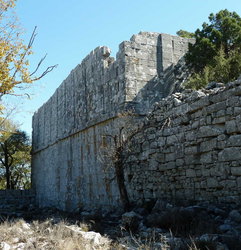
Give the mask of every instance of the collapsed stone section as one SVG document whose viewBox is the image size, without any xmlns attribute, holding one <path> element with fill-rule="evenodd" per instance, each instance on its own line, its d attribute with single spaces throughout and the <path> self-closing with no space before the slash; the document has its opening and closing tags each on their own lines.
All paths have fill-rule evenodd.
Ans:
<svg viewBox="0 0 241 250">
<path fill-rule="evenodd" d="M 241 192 L 241 82 L 240 79 L 221 88 L 217 88 L 213 90 L 195 91 L 189 91 L 174 94 L 161 101 L 156 104 L 154 109 L 147 118 L 143 125 L 142 129 L 134 136 L 128 148 L 128 156 L 126 172 L 126 181 L 131 199 L 136 202 L 150 199 L 165 198 L 179 201 L 183 200 L 233 203 L 240 204 Z"/>
<path fill-rule="evenodd" d="M 116 183 L 106 184 L 103 170 L 105 163 L 100 161 L 98 157 L 104 134 L 116 134 L 123 123 L 117 114 L 123 112 L 127 109 L 131 109 L 138 114 L 146 114 L 155 102 L 171 93 L 173 89 L 172 85 L 177 81 L 181 83 L 184 77 L 176 74 L 173 69 L 177 65 L 188 49 L 188 43 L 194 40 L 157 33 L 142 32 L 133 36 L 131 40 L 121 43 L 115 61 L 110 55 L 110 49 L 106 47 L 98 47 L 87 56 L 70 74 L 63 82 L 50 99 L 33 115 L 33 153 L 32 176 L 33 185 L 36 192 L 36 200 L 40 206 L 54 206 L 63 210 L 73 210 L 79 208 L 86 208 L 104 206 L 109 207 L 119 205 L 120 201 Z"/>
</svg>

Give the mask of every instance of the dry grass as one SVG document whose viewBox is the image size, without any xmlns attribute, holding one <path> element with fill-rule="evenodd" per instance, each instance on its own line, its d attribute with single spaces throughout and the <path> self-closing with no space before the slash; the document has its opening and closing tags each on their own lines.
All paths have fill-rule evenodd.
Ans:
<svg viewBox="0 0 241 250">
<path fill-rule="evenodd" d="M 106 250 L 147 250 L 160 249 L 165 250 L 170 249 L 165 239 L 161 239 L 161 243 L 157 243 L 157 238 L 153 237 L 144 240 L 136 237 L 130 234 L 130 236 L 121 238 L 114 242 L 110 240 L 106 237 L 100 236 L 100 234 L 89 231 L 89 226 L 86 224 L 70 224 L 66 221 L 63 220 L 55 224 L 52 219 L 48 219 L 42 222 L 36 220 L 29 223 L 20 218 L 19 220 L 11 221 L 6 220 L 0 224 L 0 249 L 18 249 L 31 250 L 35 249 L 48 250 Z"/>
<path fill-rule="evenodd" d="M 178 249 L 199 250 L 216 249 L 213 242 L 205 242 L 190 240 L 185 244 L 183 249 L 183 245 L 176 242 L 171 243 L 170 239 L 175 236 L 168 236 L 169 239 L 163 234 L 155 232 L 155 229 L 148 237 L 144 238 L 139 235 L 134 235 L 130 232 L 124 234 L 116 240 L 112 241 L 106 237 L 104 237 L 97 233 L 88 230 L 90 229 L 89 224 L 79 223 L 74 224 L 64 220 L 60 220 L 48 219 L 44 221 L 33 220 L 32 222 L 28 223 L 22 219 L 10 221 L 6 220 L 0 224 L 0 250 L 22 249 L 27 250 L 39 249 L 44 250 L 126 250 L 163 250 Z"/>
<path fill-rule="evenodd" d="M 27 223 L 23 220 L 19 220 L 12 222 L 6 221 L 0 225 L 0 249 L 5 247 L 7 250 L 7 245 L 8 245 L 16 249 L 36 249 L 71 250 L 84 249 L 88 250 L 97 249 L 111 249 L 111 242 L 107 238 L 101 237 L 92 237 L 87 238 L 85 237 L 86 231 L 88 227 L 84 224 L 79 226 L 77 225 L 69 225 L 64 220 L 54 225 L 51 220 L 47 220 L 43 222 L 34 221 L 31 223 Z"/>
<path fill-rule="evenodd" d="M 48 250 L 107 250 L 147 250 L 160 249 L 165 250 L 169 249 L 166 239 L 154 236 L 146 239 L 137 238 L 131 234 L 127 237 L 122 237 L 115 241 L 112 241 L 106 237 L 104 237 L 97 233 L 89 231 L 89 226 L 86 224 L 70 224 L 69 222 L 62 220 L 57 223 L 52 219 L 48 219 L 42 222 L 36 220 L 28 223 L 22 219 L 12 221 L 6 220 L 0 224 L 0 249 L 22 249 L 31 250 L 35 249 Z"/>
<path fill-rule="evenodd" d="M 125 239 L 126 238 L 121 239 L 122 244 L 129 247 L 129 249 L 148 250 L 169 250 L 171 249 L 169 245 L 165 236 L 158 236 L 152 235 L 154 236 L 145 239 L 137 238 L 132 235 L 130 239 L 129 237 Z"/>
</svg>

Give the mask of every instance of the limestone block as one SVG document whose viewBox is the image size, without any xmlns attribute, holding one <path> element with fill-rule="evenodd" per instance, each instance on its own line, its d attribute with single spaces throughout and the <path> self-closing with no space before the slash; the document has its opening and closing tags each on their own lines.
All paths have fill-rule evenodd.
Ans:
<svg viewBox="0 0 241 250">
<path fill-rule="evenodd" d="M 231 89 L 230 91 L 232 94 L 232 95 L 236 96 L 240 96 L 241 94 L 241 86 L 237 86 L 237 87 Z"/>
<path fill-rule="evenodd" d="M 168 136 L 166 139 L 166 145 L 171 145 L 175 143 L 177 143 L 178 139 L 176 135 L 170 135 L 172 136 Z"/>
<path fill-rule="evenodd" d="M 166 162 L 165 161 L 165 154 L 161 153 L 155 153 L 157 154 L 153 154 L 152 157 L 157 161 L 160 163 Z"/>
<path fill-rule="evenodd" d="M 174 153 L 169 153 L 165 155 L 165 159 L 167 162 L 171 161 L 175 161 L 176 157 L 176 154 Z"/>
<path fill-rule="evenodd" d="M 213 161 L 212 152 L 209 152 L 201 154 L 200 159 L 200 163 L 205 164 L 214 162 Z"/>
<path fill-rule="evenodd" d="M 211 115 L 207 115 L 206 118 L 206 124 L 208 125 L 213 124 L 212 120 L 212 116 Z M 220 126 L 219 124 L 215 125 L 215 127 L 221 127 L 223 125 L 223 121 Z"/>
<path fill-rule="evenodd" d="M 207 187 L 210 188 L 216 188 L 221 187 L 221 184 L 214 178 L 207 178 Z"/>
<path fill-rule="evenodd" d="M 225 124 L 226 130 L 228 134 L 231 134 L 238 131 L 237 124 L 236 126 L 236 121 L 234 120 L 230 120 L 232 121 L 227 121 Z"/>
<path fill-rule="evenodd" d="M 179 106 L 174 108 L 173 110 L 173 114 L 177 115 L 181 115 L 182 116 L 184 114 L 189 112 L 190 108 L 189 104 L 185 103 Z"/>
<path fill-rule="evenodd" d="M 206 177 L 206 176 L 210 176 L 210 169 L 209 169 L 204 166 L 203 166 L 201 170 L 202 174 L 202 175 Z"/>
<path fill-rule="evenodd" d="M 237 166 L 239 167 L 231 167 L 231 174 L 235 176 L 241 176 L 241 166 Z"/>
<path fill-rule="evenodd" d="M 226 119 L 226 117 L 224 116 L 222 117 L 215 118 L 212 120 L 212 124 L 221 124 L 225 123 Z"/>
<path fill-rule="evenodd" d="M 154 141 L 150 143 L 150 147 L 151 149 L 155 149 L 158 148 L 158 142 Z"/>
<path fill-rule="evenodd" d="M 240 189 L 241 186 L 241 177 L 238 177 L 237 180 L 237 184 Z"/>
<path fill-rule="evenodd" d="M 241 115 L 237 115 L 239 116 L 236 116 L 236 124 L 238 129 L 238 133 L 241 133 Z"/>
<path fill-rule="evenodd" d="M 234 115 L 239 115 L 241 112 L 241 107 L 234 107 Z"/>
<path fill-rule="evenodd" d="M 144 151 L 149 149 L 150 147 L 150 142 L 149 141 L 145 141 L 144 143 L 143 141 L 142 148 L 143 152 Z"/>
<path fill-rule="evenodd" d="M 228 138 L 227 142 L 227 146 L 231 147 L 234 146 L 234 147 L 236 146 L 240 146 L 241 144 L 241 135 L 232 135 Z"/>
<path fill-rule="evenodd" d="M 193 155 L 185 155 L 185 165 L 195 164 L 197 162 L 197 158 Z"/>
<path fill-rule="evenodd" d="M 232 110 L 234 109 L 232 108 L 231 107 L 229 112 L 228 109 L 229 111 L 229 106 L 226 110 L 224 109 L 225 110 L 220 110 L 216 112 L 212 113 L 212 117 L 213 117 L 217 118 L 222 117 L 229 113 L 230 114 L 234 113 L 233 112 Z"/>
<path fill-rule="evenodd" d="M 235 188 L 237 184 L 235 180 L 227 180 L 226 179 L 225 184 L 227 188 L 228 189 Z"/>
<path fill-rule="evenodd" d="M 230 148 L 226 148 L 219 153 L 218 155 L 218 159 L 220 162 L 227 161 L 240 160 L 241 158 L 241 151 L 239 147 L 232 147 Z"/>
<path fill-rule="evenodd" d="M 159 137 L 158 139 L 158 143 L 159 147 L 161 147 L 165 145 L 166 145 L 166 138 L 164 137 Z"/>
<path fill-rule="evenodd" d="M 183 166 L 184 164 L 184 160 L 182 159 L 176 159 L 176 166 L 179 167 Z"/>
<path fill-rule="evenodd" d="M 208 106 L 210 103 L 208 98 L 206 97 L 204 97 L 199 100 L 191 104 L 190 103 L 189 113 L 191 113 L 195 112 L 200 109 L 203 109 L 203 107 Z"/>
<path fill-rule="evenodd" d="M 152 170 L 157 170 L 159 165 L 159 161 L 158 163 L 155 159 L 152 158 L 149 162 L 149 169 Z"/>
<path fill-rule="evenodd" d="M 185 154 L 197 154 L 198 153 L 198 149 L 197 146 L 192 146 L 190 147 L 185 147 Z"/>
<path fill-rule="evenodd" d="M 206 110 L 208 114 L 219 111 L 220 110 L 224 110 L 226 107 L 226 101 L 221 102 L 217 103 L 211 105 L 207 107 L 206 106 Z"/>
<path fill-rule="evenodd" d="M 191 132 L 187 132 L 186 131 L 185 136 L 186 141 L 195 141 L 197 136 L 197 132 L 195 131 L 189 131 Z"/>
<path fill-rule="evenodd" d="M 208 140 L 200 143 L 200 152 L 207 152 L 212 150 L 215 149 L 216 145 L 217 147 L 217 140 L 216 138 L 214 139 Z"/>
<path fill-rule="evenodd" d="M 198 133 L 198 137 L 210 137 L 217 136 L 223 133 L 224 131 L 224 129 L 217 128 L 212 126 L 205 126 L 201 127 L 197 133 Z"/>
<path fill-rule="evenodd" d="M 156 135 L 154 134 L 148 134 L 148 140 L 152 140 L 156 138 Z"/>
<path fill-rule="evenodd" d="M 173 162 L 168 162 L 166 165 L 166 169 L 171 170 L 171 169 L 175 169 L 176 167 L 175 161 L 171 161 Z"/>
<path fill-rule="evenodd" d="M 218 151 L 216 150 L 221 150 L 225 148 L 226 146 L 226 140 L 222 141 L 217 141 L 216 149 L 215 154 L 215 159 L 214 159 L 216 162 L 217 158 L 217 153 Z"/>
<path fill-rule="evenodd" d="M 234 112 L 234 108 L 232 107 L 227 107 L 225 111 L 224 109 L 221 115 L 222 116 L 226 115 L 226 117 L 229 118 L 229 116 L 233 116 Z M 221 110 L 219 111 L 215 114 L 217 116 L 219 113 L 220 111 L 221 113 Z M 228 120 L 230 119 L 226 119 Z"/>
<path fill-rule="evenodd" d="M 238 106 L 236 105 L 238 104 L 240 99 L 239 96 L 230 96 L 226 101 L 227 106 L 232 107 Z"/>
<path fill-rule="evenodd" d="M 196 177 L 196 171 L 193 169 L 187 169 L 186 172 L 186 176 L 189 177 Z"/>
<path fill-rule="evenodd" d="M 223 141 L 227 139 L 227 135 L 223 134 L 222 134 L 218 136 L 217 139 L 219 141 Z"/>
</svg>

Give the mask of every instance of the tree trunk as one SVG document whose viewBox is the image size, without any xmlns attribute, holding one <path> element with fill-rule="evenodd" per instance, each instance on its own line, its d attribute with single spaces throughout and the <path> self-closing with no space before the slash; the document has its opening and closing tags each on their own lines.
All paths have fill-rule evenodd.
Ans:
<svg viewBox="0 0 241 250">
<path fill-rule="evenodd" d="M 2 146 L 2 147 L 4 154 L 4 162 L 2 162 L 5 168 L 6 185 L 6 189 L 11 189 L 10 176 L 11 175 L 10 171 L 10 167 L 9 156 L 6 142 L 5 141 L 3 145 Z"/>
<path fill-rule="evenodd" d="M 125 211 L 129 211 L 130 208 L 130 204 L 129 200 L 128 195 L 125 184 L 124 175 L 123 164 L 121 160 L 120 160 L 115 163 L 115 167 L 117 182 L 120 194 L 120 196 L 123 206 L 125 210 Z"/>
<path fill-rule="evenodd" d="M 6 176 L 6 189 L 11 189 L 10 178 L 10 168 L 8 162 L 8 156 L 6 152 L 5 153 L 5 162 Z"/>
</svg>

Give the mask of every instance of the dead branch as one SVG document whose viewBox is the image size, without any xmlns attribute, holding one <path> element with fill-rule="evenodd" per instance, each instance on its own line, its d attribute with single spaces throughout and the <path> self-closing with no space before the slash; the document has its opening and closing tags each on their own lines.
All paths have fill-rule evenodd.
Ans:
<svg viewBox="0 0 241 250">
<path fill-rule="evenodd" d="M 15 81 L 16 74 L 19 72 L 20 66 L 23 62 L 27 54 L 30 50 L 31 49 L 37 35 L 36 31 L 37 27 L 36 25 L 33 31 L 26 49 L 23 54 L 21 58 L 20 59 L 15 71 L 14 72 L 12 77 L 13 83 L 14 86 L 20 84 L 24 82 L 22 81 Z M 32 79 L 31 80 L 31 81 L 35 81 L 39 80 L 49 73 L 55 68 L 59 65 L 56 65 L 58 64 L 51 66 L 49 66 L 43 71 L 41 75 Z M 34 75 L 39 69 L 42 64 L 46 58 L 47 57 L 47 53 L 43 58 L 41 58 L 34 71 L 29 75 L 30 77 Z"/>
</svg>

